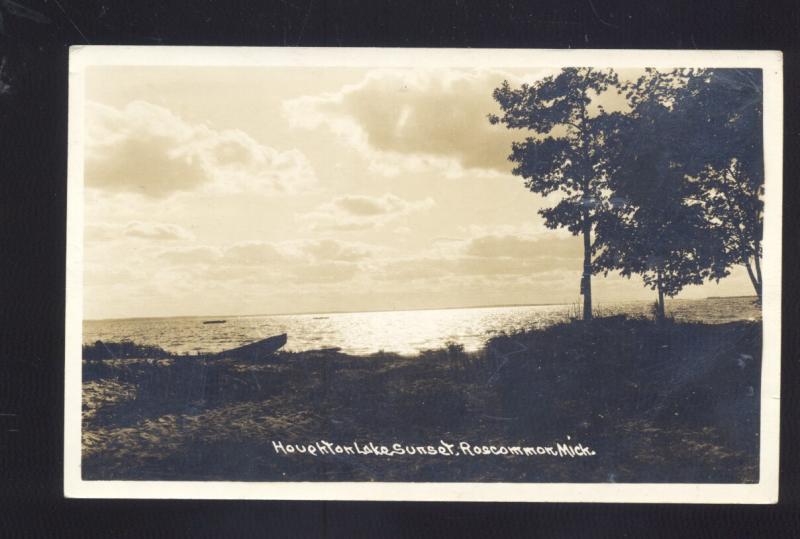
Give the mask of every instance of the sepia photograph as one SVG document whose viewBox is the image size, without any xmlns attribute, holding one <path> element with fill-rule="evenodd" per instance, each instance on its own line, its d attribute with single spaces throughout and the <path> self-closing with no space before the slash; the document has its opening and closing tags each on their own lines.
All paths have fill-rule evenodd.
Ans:
<svg viewBox="0 0 800 539">
<path fill-rule="evenodd" d="M 73 46 L 70 57 L 65 434 L 65 491 L 73 497 L 692 502 L 774 503 L 777 499 L 781 297 L 781 54 L 773 52 L 223 48 Z"/>
</svg>

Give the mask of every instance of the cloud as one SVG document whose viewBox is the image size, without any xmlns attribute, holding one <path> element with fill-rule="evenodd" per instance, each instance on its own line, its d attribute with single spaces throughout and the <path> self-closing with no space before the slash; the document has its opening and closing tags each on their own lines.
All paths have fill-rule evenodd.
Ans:
<svg viewBox="0 0 800 539">
<path fill-rule="evenodd" d="M 459 232 L 465 237 L 475 239 L 490 236 L 509 236 L 532 240 L 536 238 L 559 239 L 567 239 L 574 236 L 566 228 L 547 229 L 541 221 L 533 220 L 527 220 L 521 223 L 511 224 L 477 224 L 473 223 L 462 225 L 458 227 Z"/>
<path fill-rule="evenodd" d="M 330 239 L 278 242 L 252 241 L 239 242 L 222 248 L 208 246 L 176 247 L 163 250 L 156 256 L 161 264 L 158 271 L 165 275 L 170 272 L 193 271 L 195 276 L 207 282 L 235 282 L 249 284 L 268 284 L 284 286 L 288 283 L 297 284 L 323 284 L 347 281 L 356 276 L 361 269 L 360 262 L 367 260 L 375 251 L 371 246 L 359 243 Z"/>
<path fill-rule="evenodd" d="M 385 266 L 385 277 L 390 280 L 404 280 L 437 279 L 456 277 L 481 277 L 524 276 L 534 279 L 553 272 L 580 269 L 582 255 L 580 243 L 575 238 L 499 236 L 491 235 L 462 240 L 451 240 L 437 243 L 434 248 L 418 256 L 393 261 Z"/>
<path fill-rule="evenodd" d="M 224 250 L 221 258 L 220 263 L 226 265 L 251 266 L 266 266 L 284 264 L 287 260 L 287 255 L 280 250 L 276 245 L 268 242 L 251 241 L 238 243 Z"/>
<path fill-rule="evenodd" d="M 99 266 L 96 264 L 86 264 L 84 271 L 84 279 L 86 283 L 92 286 L 116 286 L 130 281 L 138 277 L 135 273 L 128 268 L 114 268 L 107 265 Z"/>
<path fill-rule="evenodd" d="M 124 234 L 129 237 L 163 241 L 169 241 L 190 240 L 194 239 L 194 235 L 183 227 L 174 224 L 164 223 L 146 223 L 134 221 L 127 224 L 124 229 Z"/>
<path fill-rule="evenodd" d="M 84 229 L 84 238 L 88 241 L 111 241 L 129 238 L 144 240 L 165 241 L 190 241 L 194 239 L 194 235 L 188 230 L 176 224 L 168 223 L 131 221 L 124 225 L 106 223 L 100 224 L 87 224 Z"/>
<path fill-rule="evenodd" d="M 119 238 L 121 234 L 121 227 L 117 225 L 95 224 L 87 224 L 84 228 L 84 240 L 93 242 L 113 240 Z"/>
<path fill-rule="evenodd" d="M 113 192 L 134 193 L 157 199 L 179 192 L 203 189 L 218 192 L 233 192 L 250 191 L 264 193 L 275 193 L 295 191 L 314 181 L 314 173 L 305 156 L 297 150 L 280 151 L 263 145 L 241 130 L 217 130 L 201 123 L 190 123 L 165 108 L 141 101 L 135 101 L 120 109 L 93 102 L 87 104 L 87 137 L 85 180 L 87 187 Z"/>
<path fill-rule="evenodd" d="M 347 262 L 326 262 L 299 266 L 295 270 L 290 277 L 293 282 L 298 283 L 320 284 L 321 283 L 339 283 L 350 280 L 356 275 L 360 268 L 355 264 Z"/>
<path fill-rule="evenodd" d="M 511 142 L 522 137 L 519 132 L 513 133 L 501 126 L 488 124 L 487 115 L 498 110 L 491 93 L 506 78 L 517 84 L 521 78 L 496 70 L 447 71 L 410 70 L 376 70 L 371 72 L 358 84 L 343 87 L 339 92 L 293 99 L 284 103 L 284 109 L 293 126 L 311 129 L 326 126 L 362 152 L 370 161 L 371 169 L 388 175 L 396 174 L 402 169 L 416 169 L 427 166 L 438 166 L 446 170 L 448 174 L 458 176 L 465 171 L 510 173 L 511 166 L 507 159 L 511 149 Z M 527 76 L 528 82 L 541 74 Z"/>
<path fill-rule="evenodd" d="M 222 256 L 218 249 L 206 246 L 195 246 L 193 247 L 185 247 L 175 248 L 163 251 L 158 254 L 158 258 L 165 262 L 179 266 L 208 265 L 218 263 Z"/>
<path fill-rule="evenodd" d="M 356 216 L 371 216 L 402 212 L 410 206 L 407 202 L 392 194 L 387 194 L 380 198 L 353 195 L 340 197 L 334 200 L 334 205 L 344 212 Z"/>
<path fill-rule="evenodd" d="M 435 205 L 435 201 L 430 197 L 414 201 L 408 201 L 393 194 L 388 193 L 378 197 L 361 195 L 346 195 L 337 197 L 313 211 L 304 215 L 303 218 L 313 222 L 312 228 L 327 228 L 340 231 L 355 230 L 362 230 L 380 226 L 406 215 L 431 208 Z"/>
<path fill-rule="evenodd" d="M 306 253 L 312 256 L 315 260 L 347 262 L 354 262 L 368 258 L 373 250 L 371 247 L 361 244 L 344 242 L 332 239 L 325 239 L 323 240 L 309 241 L 303 244 L 301 248 Z"/>
<path fill-rule="evenodd" d="M 424 251 L 408 252 L 397 246 L 376 245 L 333 238 L 278 241 L 243 241 L 222 246 L 190 244 L 172 241 L 160 242 L 154 251 L 143 246 L 134 254 L 105 252 L 105 257 L 91 257 L 95 264 L 87 264 L 86 287 L 92 301 L 126 302 L 144 307 L 156 301 L 167 309 L 183 305 L 193 305 L 201 296 L 204 310 L 219 304 L 232 312 L 246 307 L 247 312 L 293 312 L 337 308 L 349 309 L 386 308 L 387 304 L 401 307 L 562 301 L 566 297 L 577 296 L 581 263 L 579 238 L 541 235 L 485 234 L 436 242 Z M 101 243 L 96 248 L 111 247 Z"/>
<path fill-rule="evenodd" d="M 471 239 L 467 244 L 464 250 L 465 254 L 469 256 L 481 258 L 549 259 L 563 259 L 578 260 L 582 259 L 582 250 L 578 242 L 573 239 L 556 240 L 542 237 L 525 237 L 506 235 L 490 235 Z"/>
</svg>

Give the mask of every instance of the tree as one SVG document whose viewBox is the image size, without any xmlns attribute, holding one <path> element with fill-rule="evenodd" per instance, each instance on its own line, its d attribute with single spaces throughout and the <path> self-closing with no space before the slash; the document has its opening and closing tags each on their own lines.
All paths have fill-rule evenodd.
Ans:
<svg viewBox="0 0 800 539">
<path fill-rule="evenodd" d="M 547 77 L 533 84 L 524 84 L 515 89 L 506 81 L 492 93 L 502 110 L 502 115 L 489 115 L 491 124 L 502 124 L 511 129 L 527 129 L 537 134 L 519 142 L 513 142 L 509 160 L 517 164 L 511 172 L 525 179 L 525 185 L 530 191 L 546 196 L 556 194 L 560 199 L 554 206 L 538 211 L 549 228 L 565 227 L 574 235 L 583 235 L 584 257 L 580 291 L 583 296 L 583 318 L 588 321 L 592 316 L 592 229 L 602 205 L 605 183 L 609 173 L 604 143 L 616 123 L 611 119 L 619 114 L 608 114 L 600 107 L 592 108 L 592 98 L 609 90 L 617 88 L 619 76 L 612 70 L 601 70 L 590 68 L 565 68 L 557 75 Z"/>
<path fill-rule="evenodd" d="M 745 268 L 760 301 L 762 293 L 762 278 L 760 260 L 762 254 L 764 175 L 763 136 L 763 96 L 761 71 L 754 69 L 712 69 L 692 73 L 686 84 L 676 95 L 674 108 L 686 129 L 683 149 L 686 155 L 686 173 L 696 177 L 702 187 L 702 196 L 709 228 L 721 240 L 726 265 L 742 264 Z"/>
<path fill-rule="evenodd" d="M 760 259 L 762 255 L 761 241 L 763 233 L 763 183 L 754 180 L 753 176 L 747 174 L 742 162 L 735 158 L 730 161 L 728 166 L 720 170 L 709 167 L 700 174 L 704 190 L 706 213 L 708 224 L 722 241 L 727 264 L 739 264 L 745 267 L 757 296 L 761 301 L 763 284 Z"/>
<path fill-rule="evenodd" d="M 622 276 L 640 275 L 645 285 L 658 292 L 656 316 L 662 320 L 665 315 L 665 297 L 673 297 L 687 285 L 700 284 L 707 278 L 719 279 L 727 273 L 721 258 L 717 236 L 709 232 L 702 202 L 701 184 L 685 175 L 684 126 L 672 107 L 681 76 L 681 72 L 661 73 L 649 68 L 639 79 L 624 86 L 631 108 L 630 113 L 619 119 L 620 125 L 613 138 L 606 141 L 608 157 L 617 164 L 608 180 L 608 187 L 611 191 L 606 210 L 600 213 L 596 227 L 595 258 L 595 272 L 618 270 Z"/>
</svg>

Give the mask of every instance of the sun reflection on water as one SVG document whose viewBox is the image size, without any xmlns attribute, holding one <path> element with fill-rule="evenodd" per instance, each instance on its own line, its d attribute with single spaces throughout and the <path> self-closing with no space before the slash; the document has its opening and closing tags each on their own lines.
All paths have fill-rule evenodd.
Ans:
<svg viewBox="0 0 800 539">
<path fill-rule="evenodd" d="M 462 344 L 467 351 L 480 349 L 491 336 L 503 332 L 539 328 L 568 320 L 576 308 L 568 305 L 548 305 L 542 306 L 489 307 L 479 308 L 319 314 L 228 317 L 225 324 L 202 324 L 205 318 L 195 317 L 84 321 L 84 342 L 129 340 L 142 344 L 154 344 L 175 353 L 217 352 L 280 333 L 288 333 L 287 350 L 299 351 L 331 347 L 337 347 L 350 354 L 367 354 L 380 351 L 413 354 L 423 350 L 441 348 L 449 341 Z M 669 313 L 679 320 L 695 320 L 711 323 L 760 318 L 760 311 L 751 298 L 716 298 L 703 300 L 674 300 L 667 303 Z M 621 314 L 650 315 L 652 302 L 641 301 L 597 305 L 601 315 Z"/>
</svg>

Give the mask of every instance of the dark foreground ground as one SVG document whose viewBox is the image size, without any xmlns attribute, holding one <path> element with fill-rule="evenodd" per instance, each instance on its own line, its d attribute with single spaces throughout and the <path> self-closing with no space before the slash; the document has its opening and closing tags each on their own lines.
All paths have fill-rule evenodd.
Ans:
<svg viewBox="0 0 800 539">
<path fill-rule="evenodd" d="M 83 366 L 83 479 L 297 481 L 694 482 L 758 482 L 761 323 L 744 322 L 710 325 L 613 317 L 565 324 L 543 330 L 493 338 L 482 352 L 466 354 L 457 345 L 409 358 L 384 353 L 359 358 L 331 351 L 277 354 L 257 362 L 170 356 L 156 349 L 126 345 L 85 347 Z M 273 442 L 308 445 L 323 440 L 336 444 L 438 446 L 440 440 L 455 444 L 544 447 L 567 441 L 589 447 L 596 454 L 582 457 L 487 455 L 408 456 L 276 454 Z"/>
</svg>

